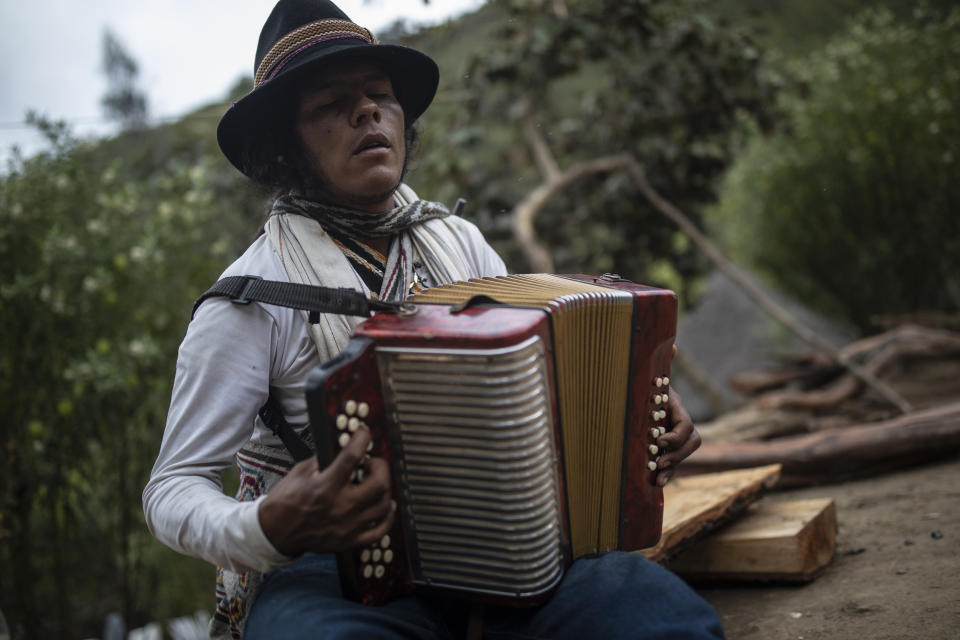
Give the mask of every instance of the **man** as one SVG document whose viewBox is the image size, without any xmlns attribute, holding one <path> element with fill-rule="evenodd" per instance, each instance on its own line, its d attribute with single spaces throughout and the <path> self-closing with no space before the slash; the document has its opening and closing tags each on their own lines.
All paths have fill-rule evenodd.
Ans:
<svg viewBox="0 0 960 640">
<path fill-rule="evenodd" d="M 326 314 L 309 323 L 305 312 L 263 304 L 235 305 L 219 297 L 200 304 L 181 346 L 170 409 L 160 453 L 144 495 L 144 512 L 152 533 L 174 549 L 218 564 L 218 609 L 211 626 L 212 636 L 258 638 L 323 637 L 452 637 L 463 618 L 461 604 L 418 597 L 401 598 L 381 607 L 367 607 L 341 598 L 332 553 L 378 541 L 392 526 L 396 506 L 389 494 L 389 471 L 383 459 L 368 460 L 363 482 L 352 484 L 350 474 L 362 461 L 371 434 L 363 426 L 327 469 L 320 469 L 314 456 L 297 463 L 257 414 L 270 397 L 279 402 L 287 421 L 307 438 L 304 386 L 308 372 L 343 349 L 358 318 Z M 420 200 L 402 182 L 415 133 L 414 124 L 433 98 L 439 75 L 434 61 L 418 51 L 379 43 L 327 0 L 280 0 L 265 23 L 257 50 L 255 89 L 226 112 L 218 128 L 219 145 L 231 162 L 252 179 L 280 190 L 260 238 L 224 273 L 358 290 L 370 297 L 401 301 L 412 291 L 447 282 L 507 273 L 503 263 L 473 225 L 451 214 L 441 205 Z M 636 554 L 611 554 L 576 561 L 550 603 L 536 610 L 489 610 L 484 621 L 486 637 L 588 637 L 597 633 L 634 638 L 640 630 L 657 637 L 719 637 L 723 632 L 711 609 L 675 577 Z M 672 399 L 673 430 L 662 437 L 661 485 L 676 465 L 699 445 L 699 436 L 678 401 Z M 237 501 L 222 494 L 219 476 L 236 459 L 242 480 Z"/>
</svg>

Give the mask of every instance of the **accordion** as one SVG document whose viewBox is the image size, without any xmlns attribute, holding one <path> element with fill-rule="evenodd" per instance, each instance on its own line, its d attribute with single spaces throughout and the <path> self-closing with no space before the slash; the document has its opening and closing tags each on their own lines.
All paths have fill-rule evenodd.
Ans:
<svg viewBox="0 0 960 640">
<path fill-rule="evenodd" d="M 654 481 L 658 450 L 655 440 L 666 430 L 669 370 L 678 314 L 675 293 L 635 284 L 615 276 L 529 274 L 480 279 L 434 288 L 414 296 L 404 312 L 378 314 L 358 325 L 342 354 L 315 369 L 307 381 L 308 410 L 321 466 L 327 466 L 361 423 L 368 425 L 374 438 L 370 454 L 387 459 L 398 516 L 390 533 L 371 546 L 338 554 L 338 567 L 345 596 L 371 605 L 417 589 L 514 606 L 536 605 L 548 598 L 576 557 L 608 550 L 635 550 L 656 544 L 662 527 L 663 493 Z"/>
</svg>

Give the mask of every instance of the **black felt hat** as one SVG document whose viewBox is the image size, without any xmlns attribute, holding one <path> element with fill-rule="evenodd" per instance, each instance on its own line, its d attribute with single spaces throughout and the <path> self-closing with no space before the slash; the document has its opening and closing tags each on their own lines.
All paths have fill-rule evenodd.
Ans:
<svg viewBox="0 0 960 640">
<path fill-rule="evenodd" d="M 431 103 L 437 89 L 439 74 L 436 63 L 428 56 L 413 49 L 396 45 L 380 44 L 368 30 L 352 22 L 347 15 L 329 0 L 280 0 L 267 19 L 261 32 L 255 59 L 254 89 L 231 107 L 221 119 L 217 131 L 218 142 L 222 151 L 234 166 L 246 173 L 243 152 L 246 138 L 261 130 L 277 116 L 277 107 L 281 92 L 288 90 L 293 80 L 309 69 L 318 70 L 347 58 L 365 60 L 377 64 L 389 74 L 408 123 L 419 117 Z"/>
</svg>

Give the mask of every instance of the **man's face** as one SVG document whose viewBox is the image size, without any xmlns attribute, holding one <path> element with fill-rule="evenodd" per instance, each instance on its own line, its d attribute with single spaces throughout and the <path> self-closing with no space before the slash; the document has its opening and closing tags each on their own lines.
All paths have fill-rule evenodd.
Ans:
<svg viewBox="0 0 960 640">
<path fill-rule="evenodd" d="M 313 75 L 301 83 L 296 131 L 310 169 L 322 185 L 323 195 L 338 204 L 376 213 L 393 208 L 393 192 L 401 179 L 405 160 L 404 129 L 404 113 L 394 93 L 390 78 L 377 66 L 366 62 L 350 61 Z"/>
</svg>

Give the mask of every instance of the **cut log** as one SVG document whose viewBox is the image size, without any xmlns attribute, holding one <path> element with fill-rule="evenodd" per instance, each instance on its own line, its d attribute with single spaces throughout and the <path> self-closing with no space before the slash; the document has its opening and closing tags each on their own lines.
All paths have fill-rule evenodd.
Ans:
<svg viewBox="0 0 960 640">
<path fill-rule="evenodd" d="M 640 551 L 647 557 L 657 562 L 661 562 L 678 553 L 704 535 L 735 517 L 776 483 L 780 473 L 780 466 L 775 464 L 757 468 L 677 478 L 664 488 L 663 532 L 657 546 Z"/>
<path fill-rule="evenodd" d="M 701 473 L 779 463 L 784 464 L 779 486 L 800 486 L 849 479 L 957 454 L 960 450 L 960 401 L 882 421 L 843 427 L 803 436 L 787 437 L 765 442 L 709 442 L 704 444 L 680 466 L 681 473 Z"/>
<path fill-rule="evenodd" d="M 722 529 L 710 535 L 670 561 L 669 568 L 686 579 L 696 581 L 716 580 L 800 582 L 808 582 L 820 574 L 834 556 L 836 549 L 837 522 L 835 502 L 831 497 L 777 502 L 766 499 L 750 506 L 743 516 Z"/>
</svg>

